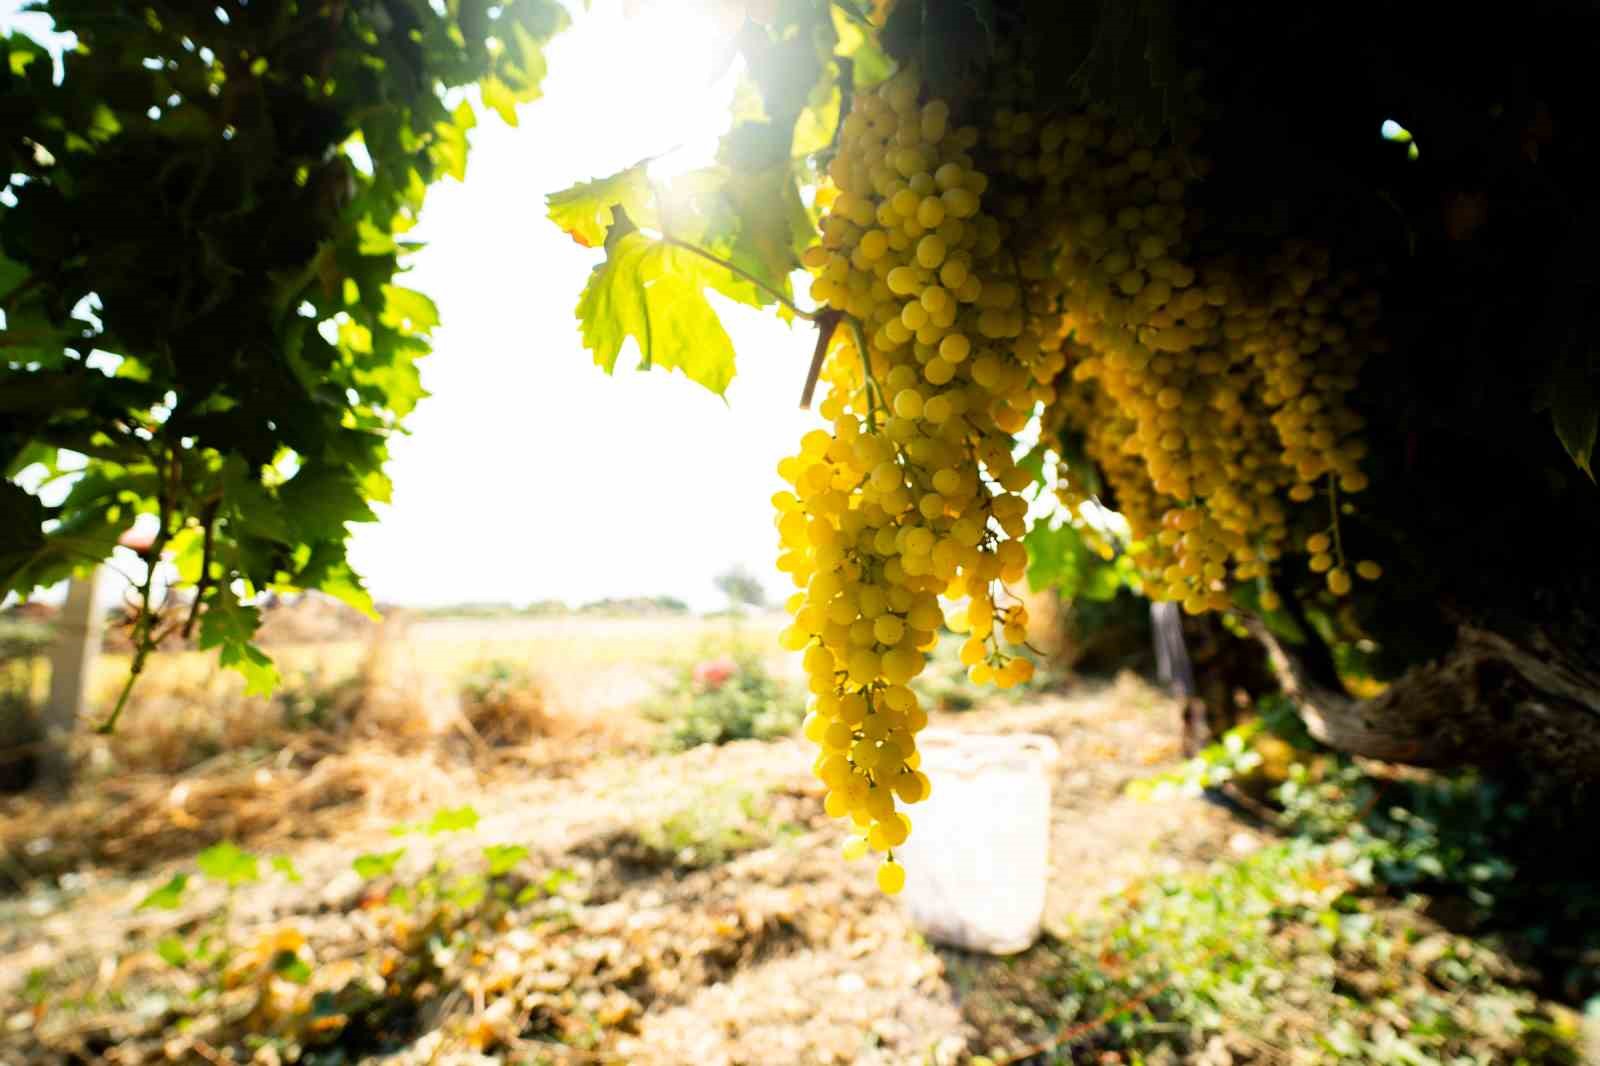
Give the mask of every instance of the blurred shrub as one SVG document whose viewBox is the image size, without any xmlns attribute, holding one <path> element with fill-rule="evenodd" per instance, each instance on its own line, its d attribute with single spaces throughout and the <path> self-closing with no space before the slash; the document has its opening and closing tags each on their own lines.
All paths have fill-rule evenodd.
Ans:
<svg viewBox="0 0 1600 1066">
<path fill-rule="evenodd" d="M 1288 698 L 1273 694 L 1256 702 L 1252 716 L 1225 732 L 1214 742 L 1170 770 L 1130 782 L 1126 791 L 1135 798 L 1146 799 L 1177 791 L 1191 795 L 1232 783 L 1255 796 L 1284 784 L 1299 766 L 1302 780 L 1319 778 L 1334 755 L 1311 737 Z"/>
<path fill-rule="evenodd" d="M 271 699 L 285 728 L 293 730 L 312 728 L 333 732 L 340 731 L 356 717 L 362 704 L 366 679 L 359 673 L 334 673 L 318 665 L 309 669 L 292 671 L 285 674 Z"/>
<path fill-rule="evenodd" d="M 661 743 L 670 750 L 682 750 L 703 744 L 719 744 L 741 739 L 770 739 L 792 733 L 804 718 L 804 696 L 792 686 L 772 676 L 760 657 L 739 650 L 730 656 L 705 659 L 681 671 L 676 679 L 665 688 L 659 699 L 644 708 L 645 713 L 668 727 Z"/>
<path fill-rule="evenodd" d="M 1337 1064 L 1579 1063 L 1577 1014 L 1547 999 L 1554 991 L 1579 1003 L 1588 988 L 1569 979 L 1558 990 L 1542 984 L 1515 945 L 1528 943 L 1529 926 L 1495 937 L 1479 926 L 1464 936 L 1452 899 L 1484 902 L 1531 887 L 1516 884 L 1521 871 L 1499 845 L 1500 797 L 1480 781 L 1453 778 L 1381 783 L 1344 764 L 1317 782 L 1311 769 L 1297 763 L 1280 791 L 1290 835 L 1198 874 L 1149 878 L 1108 899 L 1103 915 L 1033 950 L 1021 977 L 992 993 L 1070 1033 L 1077 1026 L 1117 1062 L 1260 1062 L 1253 1053 L 1271 1048 L 1270 1061 Z M 1592 891 L 1570 879 L 1561 891 L 1569 906 L 1589 909 L 1564 926 L 1567 948 L 1594 951 Z M 1000 1045 L 1008 1036 L 998 1029 L 985 1035 Z M 1558 964 L 1543 971 L 1546 977 L 1563 975 Z"/>
<path fill-rule="evenodd" d="M 267 698 L 247 696 L 236 675 L 211 664 L 203 671 L 192 670 L 182 657 L 157 656 L 133 689 L 128 706 L 115 732 L 107 736 L 81 736 L 78 742 L 96 769 L 165 773 L 179 773 L 224 753 L 245 755 L 279 750 L 293 738 L 306 734 L 343 735 L 362 712 L 368 683 L 363 673 L 332 670 L 320 664 L 283 670 L 279 687 Z"/>
<path fill-rule="evenodd" d="M 551 732 L 552 722 L 543 681 L 523 664 L 505 660 L 491 660 L 472 667 L 461 681 L 459 690 L 463 715 L 479 737 L 492 746 L 513 746 L 528 743 Z"/>
<path fill-rule="evenodd" d="M 658 861 L 692 869 L 718 865 L 743 852 L 768 845 L 777 831 L 758 794 L 734 787 L 705 789 L 691 801 L 637 827 L 638 840 Z"/>
<path fill-rule="evenodd" d="M 1360 765 L 1314 744 L 1288 701 L 1277 700 L 1184 766 L 1134 787 L 1134 793 L 1236 786 L 1262 778 L 1274 742 L 1291 752 L 1267 797 L 1281 837 L 1242 859 L 1218 864 L 1204 874 L 1150 879 L 1108 901 L 1108 911 L 1072 941 L 1100 944 L 1097 958 L 1080 957 L 1063 943 L 1047 945 L 1046 982 L 1070 1020 L 1115 1014 L 1101 1034 L 1106 1046 L 1141 1055 L 1271 1046 L 1288 1062 L 1576 1063 L 1577 1015 L 1549 1001 L 1576 1005 L 1600 991 L 1599 857 L 1581 844 L 1596 816 L 1593 799 L 1526 781 Z"/>
<path fill-rule="evenodd" d="M 52 636 L 49 626 L 29 621 L 0 620 L 0 791 L 16 791 L 27 787 L 34 778 L 38 744 L 43 740 L 43 728 L 37 701 L 42 690 L 43 666 Z"/>
<path fill-rule="evenodd" d="M 8 670 L 19 665 L 25 665 L 36 661 L 47 653 L 52 639 L 52 628 L 48 625 L 37 621 L 0 619 L 0 666 Z"/>
</svg>

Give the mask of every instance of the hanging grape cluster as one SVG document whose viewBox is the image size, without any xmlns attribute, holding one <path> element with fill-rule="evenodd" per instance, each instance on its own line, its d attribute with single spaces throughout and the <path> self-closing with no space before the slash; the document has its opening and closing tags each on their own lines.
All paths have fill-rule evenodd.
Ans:
<svg viewBox="0 0 1600 1066">
<path fill-rule="evenodd" d="M 1008 687 L 1029 679 L 1034 664 L 1012 651 L 1027 640 L 1027 612 L 1008 590 L 1026 571 L 1024 489 L 1034 478 L 1013 459 L 1017 434 L 1038 414 L 1047 433 L 1081 440 L 1083 456 L 1056 466 L 1057 495 L 1072 513 L 1107 499 L 1125 517 L 1146 592 L 1195 612 L 1226 610 L 1240 584 L 1256 582 L 1263 610 L 1279 606 L 1269 580 L 1277 559 L 1302 550 L 1333 596 L 1349 593 L 1352 572 L 1376 580 L 1377 564 L 1347 562 L 1339 536 L 1340 498 L 1364 490 L 1362 421 L 1347 402 L 1365 355 L 1376 350 L 1377 299 L 1353 273 L 1335 271 L 1325 249 L 1290 239 L 1262 262 L 1198 256 L 1190 190 L 1209 169 L 1190 138 L 1142 139 L 1098 113 L 1042 114 L 1028 108 L 1026 85 L 994 86 L 979 125 L 954 126 L 945 101 L 924 98 L 914 71 L 855 97 L 822 193 L 821 242 L 805 254 L 813 299 L 845 316 L 824 364 L 826 430 L 812 430 L 778 471 L 793 488 L 775 496 L 784 569 L 796 583 L 784 646 L 802 650 L 815 701 L 804 732 L 822 748 L 814 770 L 827 787 L 826 810 L 860 827 L 847 853 L 885 852 L 878 883 L 897 892 L 906 876 L 892 856 L 911 828 L 900 807 L 928 795 L 915 740 L 927 719 L 910 687 L 945 621 L 941 598 L 958 603 L 947 624 L 967 635 L 960 654 L 974 681 Z M 1319 494 L 1327 497 L 1323 519 L 1306 519 Z"/>
<path fill-rule="evenodd" d="M 806 256 L 815 300 L 851 316 L 823 370 L 829 390 L 820 410 L 832 427 L 805 435 L 799 454 L 784 460 L 779 471 L 794 488 L 776 496 L 783 568 L 802 590 L 789 601 L 795 620 L 784 636 L 786 647 L 801 649 L 816 701 L 804 731 L 823 748 L 814 770 L 828 788 L 826 809 L 865 830 L 847 849 L 886 852 L 877 880 L 886 892 L 899 891 L 905 874 L 891 856 L 911 828 L 899 808 L 929 794 L 914 739 L 928 719 L 907 683 L 920 673 L 945 621 L 939 597 L 967 603 L 951 625 L 969 634 L 960 654 L 975 680 L 1010 687 L 1030 679 L 1034 663 L 1011 652 L 1026 639 L 1027 612 L 1005 589 L 1026 571 L 1024 489 L 1033 479 L 1012 458 L 1013 439 L 1063 364 L 1043 352 L 1029 323 L 1017 262 L 1004 243 L 1005 226 L 984 207 L 990 181 L 971 155 L 981 137 L 973 127 L 953 128 L 944 101 L 921 102 L 917 78 L 908 72 L 856 100 L 829 170 L 831 201 L 820 241 Z"/>
</svg>

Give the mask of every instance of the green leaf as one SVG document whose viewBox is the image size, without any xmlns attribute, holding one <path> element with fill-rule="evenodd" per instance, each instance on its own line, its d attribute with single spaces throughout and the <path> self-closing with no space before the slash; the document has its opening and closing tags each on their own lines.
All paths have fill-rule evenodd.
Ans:
<svg viewBox="0 0 1600 1066">
<path fill-rule="evenodd" d="M 521 21 L 514 21 L 513 26 L 513 37 L 517 45 L 519 60 L 516 70 L 523 85 L 517 95 L 518 102 L 529 102 L 542 96 L 542 83 L 547 71 L 547 63 L 541 42 L 525 28 Z M 557 8 L 558 27 L 566 24 L 565 11 Z"/>
<path fill-rule="evenodd" d="M 1017 460 L 1017 465 L 1031 475 L 1035 482 L 1044 483 L 1044 462 L 1048 449 L 1046 445 L 1041 442 L 1025 453 L 1023 457 Z"/>
<path fill-rule="evenodd" d="M 647 174 L 647 161 L 642 161 L 616 174 L 578 184 L 547 197 L 547 216 L 583 247 L 599 247 L 604 244 L 608 231 L 615 221 L 614 209 L 621 206 L 636 225 L 654 224 L 653 194 Z"/>
<path fill-rule="evenodd" d="M 26 51 L 19 48 L 12 48 L 8 55 L 9 67 L 12 75 L 18 77 L 23 76 L 29 65 L 39 58 L 39 53 L 31 51 Z"/>
<path fill-rule="evenodd" d="M 789 276 L 800 267 L 800 254 L 817 239 L 816 228 L 801 199 L 795 178 L 786 165 L 766 171 L 736 174 L 727 191 L 739 215 L 739 230 L 729 259 L 776 290 L 792 296 Z M 769 294 L 757 291 L 754 306 L 764 306 L 771 302 Z"/>
<path fill-rule="evenodd" d="M 189 952 L 182 939 L 174 935 L 168 935 L 161 938 L 156 945 L 157 954 L 172 967 L 183 967 L 189 959 Z"/>
<path fill-rule="evenodd" d="M 298 587 L 313 588 L 340 601 L 375 620 L 379 618 L 370 594 L 359 577 L 347 562 L 344 545 L 326 541 L 317 545 L 305 567 L 294 577 Z"/>
<path fill-rule="evenodd" d="M 279 498 L 286 512 L 291 515 L 298 531 L 308 540 L 344 541 L 346 537 L 345 523 L 374 521 L 376 517 L 366 501 L 357 477 L 348 466 L 324 461 L 309 462 L 279 489 Z"/>
<path fill-rule="evenodd" d="M 448 808 L 437 811 L 431 820 L 424 828 L 424 832 L 430 836 L 451 832 L 468 831 L 474 829 L 479 821 L 479 813 L 470 805 L 456 808 Z"/>
<path fill-rule="evenodd" d="M 868 24 L 864 25 L 848 15 L 842 4 L 831 4 L 830 11 L 837 39 L 834 54 L 851 60 L 853 67 L 853 84 L 856 89 L 868 88 L 886 79 L 893 72 L 893 62 L 878 46 Z"/>
<path fill-rule="evenodd" d="M 806 108 L 801 111 L 794 126 L 790 151 L 793 156 L 807 156 L 821 151 L 831 144 L 841 116 L 842 94 L 838 85 L 831 82 L 820 84 L 813 94 Z"/>
<path fill-rule="evenodd" d="M 297 884 L 302 882 L 302 878 L 292 860 L 286 856 L 275 856 L 270 859 L 270 867 L 291 883 Z"/>
<path fill-rule="evenodd" d="M 23 570 L 47 544 L 42 528 L 44 513 L 42 502 L 11 481 L 0 481 L 0 598 L 8 591 L 27 592 L 18 586 Z"/>
<path fill-rule="evenodd" d="M 517 96 L 507 84 L 496 76 L 491 76 L 481 83 L 482 98 L 484 105 L 495 111 L 506 124 L 513 127 L 518 126 L 518 118 L 516 110 Z"/>
<path fill-rule="evenodd" d="M 196 866 L 207 877 L 234 887 L 259 880 L 259 866 L 257 857 L 252 853 L 243 850 L 231 842 L 224 841 L 204 850 L 196 856 Z"/>
<path fill-rule="evenodd" d="M 636 232 L 625 235 L 592 274 L 576 309 L 585 346 L 594 353 L 595 363 L 611 373 L 626 341 L 631 338 L 638 344 L 642 368 L 676 369 L 720 396 L 734 375 L 734 346 L 706 297 L 706 291 L 738 291 L 736 280 L 727 270 L 693 253 L 655 241 Z"/>
<path fill-rule="evenodd" d="M 1600 423 L 1600 394 L 1581 373 L 1569 373 L 1564 376 L 1563 386 L 1551 392 L 1551 416 L 1556 434 L 1573 462 L 1593 481 L 1595 477 L 1592 464 Z"/>
<path fill-rule="evenodd" d="M 0 299 L 8 296 L 26 281 L 30 273 L 26 266 L 0 254 Z"/>
<path fill-rule="evenodd" d="M 199 646 L 203 649 L 220 648 L 219 663 L 239 671 L 245 677 L 247 694 L 268 695 L 275 689 L 279 679 L 278 671 L 270 658 L 250 641 L 260 624 L 259 610 L 240 603 L 229 584 L 218 585 L 208 599 L 206 608 L 201 617 Z"/>
<path fill-rule="evenodd" d="M 1090 551 L 1090 557 L 1079 592 L 1079 597 L 1104 603 L 1114 598 L 1124 583 L 1117 569 Z"/>
<path fill-rule="evenodd" d="M 289 520 L 280 501 L 256 480 L 242 456 L 230 456 L 222 471 L 224 515 L 251 536 L 267 538 L 282 544 L 294 544 L 296 538 L 290 528 Z"/>
<path fill-rule="evenodd" d="M 398 244 L 390 232 L 372 223 L 369 219 L 363 218 L 357 224 L 359 254 L 366 256 L 383 256 L 394 255 L 398 250 Z M 352 284 L 351 279 L 346 278 L 346 286 Z"/>
<path fill-rule="evenodd" d="M 477 122 L 469 103 L 463 101 L 450 120 L 436 123 L 434 129 L 435 139 L 430 150 L 435 162 L 445 173 L 459 181 L 465 180 L 469 145 L 467 133 Z"/>
<path fill-rule="evenodd" d="M 385 308 L 380 320 L 384 324 L 407 334 L 426 334 L 438 326 L 439 318 L 437 307 L 431 299 L 418 291 L 393 285 L 384 285 L 382 289 L 385 299 Z"/>
<path fill-rule="evenodd" d="M 173 910 L 180 906 L 188 881 L 187 875 L 180 873 L 172 876 L 165 884 L 148 894 L 137 906 L 137 910 L 154 909 Z"/>
<path fill-rule="evenodd" d="M 287 949 L 281 949 L 272 958 L 270 968 L 274 974 L 296 984 L 305 985 L 311 980 L 312 972 L 307 963 L 294 951 Z"/>
<path fill-rule="evenodd" d="M 1023 542 L 1028 552 L 1029 562 L 1027 578 L 1031 588 L 1038 589 L 1054 588 L 1065 599 L 1075 598 L 1086 579 L 1092 555 L 1077 529 L 1067 522 L 1055 524 L 1039 520 L 1026 534 Z"/>
<path fill-rule="evenodd" d="M 469 911 L 481 904 L 487 894 L 487 880 L 480 876 L 469 876 L 458 880 L 452 884 L 445 894 L 446 900 L 462 911 Z"/>
<path fill-rule="evenodd" d="M 404 847 L 387 852 L 369 853 L 360 855 L 353 860 L 352 867 L 357 874 L 366 879 L 371 879 L 391 875 L 406 852 Z"/>
<path fill-rule="evenodd" d="M 529 849 L 521 845 L 488 845 L 482 851 L 488 863 L 488 872 L 490 876 L 499 876 L 508 872 L 529 855 Z"/>
</svg>

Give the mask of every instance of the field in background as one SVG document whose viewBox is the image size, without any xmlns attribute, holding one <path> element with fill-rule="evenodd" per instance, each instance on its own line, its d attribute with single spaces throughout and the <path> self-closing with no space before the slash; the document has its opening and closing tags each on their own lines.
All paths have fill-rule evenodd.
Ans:
<svg viewBox="0 0 1600 1066">
<path fill-rule="evenodd" d="M 1001 960 L 929 945 L 901 905 L 874 890 L 870 864 L 840 857 L 847 827 L 825 817 L 809 745 L 793 735 L 803 696 L 794 657 L 775 651 L 780 618 L 393 619 L 368 639 L 273 645 L 285 682 L 270 699 L 244 698 L 239 681 L 199 653 L 159 657 L 114 738 L 82 737 L 76 753 L 84 786 L 63 802 L 28 796 L 0 799 L 0 1064 L 181 1063 L 633 1063 L 1041 1064 L 1577 1063 L 1578 1015 L 1600 947 L 1556 929 L 1600 929 L 1591 892 L 1558 885 L 1495 850 L 1524 829 L 1491 818 L 1504 808 L 1474 782 L 1373 774 L 1327 755 L 1303 756 L 1241 743 L 1180 764 L 1177 705 L 1131 673 L 1112 681 L 1050 676 L 1006 695 L 971 687 L 947 641 L 919 683 L 936 727 L 986 733 L 1045 733 L 1056 741 L 1045 937 L 1025 954 Z M 1519 959 L 1517 940 L 1461 935 L 1503 908 L 1554 919 L 1565 906 L 1567 927 L 1541 926 L 1559 964 L 1541 974 Z M 1250 821 L 1198 798 L 1195 781 L 1230 774 L 1263 786 Z M 108 656 L 100 680 L 103 699 L 118 680 Z"/>
<path fill-rule="evenodd" d="M 370 638 L 272 646 L 269 651 L 285 676 L 347 677 L 357 673 L 375 654 L 404 656 L 393 668 L 455 679 L 485 661 L 515 664 L 580 697 L 592 697 L 597 679 L 614 679 L 617 666 L 632 674 L 642 668 L 673 668 L 711 654 L 746 651 L 777 657 L 776 635 L 788 621 L 778 614 L 707 618 L 680 616 L 629 618 L 575 616 L 541 619 L 415 618 L 396 611 Z M 244 687 L 237 675 L 219 667 L 213 652 L 185 651 L 155 655 L 140 685 L 141 698 L 158 698 L 163 689 L 201 687 L 214 698 L 238 698 Z M 98 659 L 93 684 L 96 704 L 109 707 L 126 677 L 130 657 L 109 652 Z"/>
<path fill-rule="evenodd" d="M 283 680 L 271 697 L 246 697 L 242 679 L 204 651 L 181 651 L 152 657 L 113 736 L 80 732 L 72 751 L 80 786 L 65 803 L 29 794 L 0 798 L 0 890 L 80 870 L 137 869 L 229 839 L 247 842 L 314 838 L 365 820 L 399 817 L 454 791 L 481 788 L 507 776 L 569 772 L 589 761 L 652 746 L 664 727 L 638 713 L 698 660 L 728 656 L 752 657 L 770 671 L 792 673 L 798 666 L 775 645 L 782 616 L 504 619 L 419 619 L 395 611 L 366 638 L 271 646 Z M 94 686 L 97 718 L 111 705 L 128 669 L 127 655 L 105 654 L 98 660 Z"/>
</svg>

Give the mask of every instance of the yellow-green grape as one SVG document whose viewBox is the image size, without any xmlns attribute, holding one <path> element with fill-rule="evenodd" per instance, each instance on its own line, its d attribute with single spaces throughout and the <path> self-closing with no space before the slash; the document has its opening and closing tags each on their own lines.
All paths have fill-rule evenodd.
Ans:
<svg viewBox="0 0 1600 1066">
<path fill-rule="evenodd" d="M 891 858 L 885 860 L 879 867 L 876 874 L 876 881 L 880 890 L 888 895 L 895 895 L 901 892 L 905 886 L 906 875 L 904 867 Z"/>
<path fill-rule="evenodd" d="M 1326 580 L 1329 590 L 1334 596 L 1345 596 L 1351 591 L 1352 583 L 1349 573 L 1340 567 L 1328 572 Z"/>
</svg>

